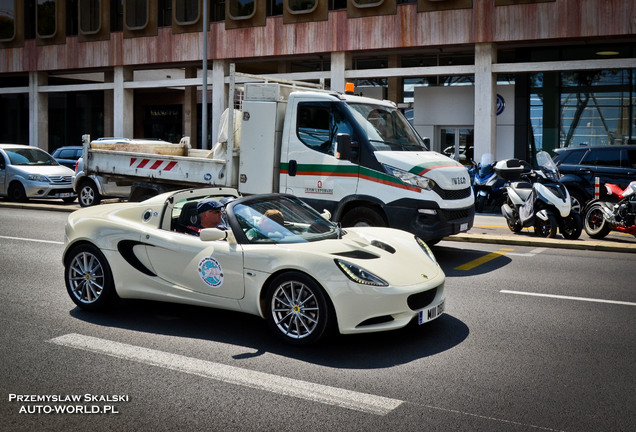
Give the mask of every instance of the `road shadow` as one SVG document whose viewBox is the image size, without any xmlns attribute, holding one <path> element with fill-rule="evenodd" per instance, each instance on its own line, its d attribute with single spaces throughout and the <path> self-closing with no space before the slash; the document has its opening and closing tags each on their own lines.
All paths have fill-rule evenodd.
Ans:
<svg viewBox="0 0 636 432">
<path fill-rule="evenodd" d="M 436 320 L 421 326 L 413 324 L 399 330 L 357 335 L 341 335 L 334 333 L 318 344 L 307 347 L 296 347 L 279 340 L 269 329 L 265 321 L 253 315 L 216 309 L 185 305 L 139 300 L 122 300 L 109 312 L 89 312 L 76 308 L 69 311 L 72 317 L 97 326 L 124 329 L 144 333 L 205 340 L 244 347 L 246 352 L 233 357 L 237 360 L 254 357 L 268 352 L 313 364 L 344 369 L 370 369 L 385 368 L 407 363 L 449 350 L 463 342 L 469 334 L 469 329 L 460 319 L 446 313 Z"/>
<path fill-rule="evenodd" d="M 432 250 L 440 266 L 446 275 L 447 278 L 452 277 L 462 277 L 478 275 L 490 273 L 498 270 L 509 264 L 512 260 L 502 251 L 500 255 L 490 260 L 470 268 L 470 264 L 475 262 L 475 260 L 483 259 L 490 254 L 497 253 L 497 251 L 490 252 L 482 250 L 468 249 L 459 246 L 435 245 Z M 500 248 L 510 248 L 510 246 L 501 245 Z"/>
</svg>

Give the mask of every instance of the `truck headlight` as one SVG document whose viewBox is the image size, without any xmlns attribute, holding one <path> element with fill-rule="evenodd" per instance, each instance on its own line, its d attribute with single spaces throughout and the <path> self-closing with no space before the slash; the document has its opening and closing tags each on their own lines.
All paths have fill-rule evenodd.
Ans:
<svg viewBox="0 0 636 432">
<path fill-rule="evenodd" d="M 404 183 L 426 190 L 432 190 L 435 185 L 434 181 L 428 178 L 417 175 L 394 167 L 384 164 L 383 163 L 383 167 L 388 174 L 395 177 L 399 179 Z"/>
<path fill-rule="evenodd" d="M 335 262 L 340 270 L 351 280 L 355 282 L 363 285 L 382 286 L 389 286 L 388 282 L 387 282 L 364 269 L 360 267 L 342 260 L 336 259 Z"/>
<path fill-rule="evenodd" d="M 39 182 L 43 182 L 47 183 L 50 181 L 49 178 L 43 175 L 37 174 L 32 174 L 28 176 L 28 180 L 33 181 Z"/>
</svg>

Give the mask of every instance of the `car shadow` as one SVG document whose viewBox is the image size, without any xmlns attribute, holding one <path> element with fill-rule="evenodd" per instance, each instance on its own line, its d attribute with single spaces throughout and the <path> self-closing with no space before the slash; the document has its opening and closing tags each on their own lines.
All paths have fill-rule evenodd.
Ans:
<svg viewBox="0 0 636 432">
<path fill-rule="evenodd" d="M 489 252 L 481 250 L 467 249 L 456 247 L 435 245 L 432 250 L 440 266 L 444 272 L 447 278 L 454 277 L 464 277 L 485 274 L 493 272 L 509 264 L 513 260 L 505 255 L 505 251 L 501 251 L 500 255 L 477 265 L 476 260 L 482 259 L 498 251 Z M 500 248 L 507 249 L 505 245 Z"/>
<path fill-rule="evenodd" d="M 452 349 L 468 337 L 469 329 L 460 319 L 446 313 L 436 320 L 421 326 L 413 324 L 399 330 L 369 334 L 347 335 L 332 334 L 316 345 L 301 347 L 290 345 L 278 339 L 269 329 L 265 321 L 255 316 L 242 313 L 202 307 L 140 300 L 122 300 L 112 310 L 105 312 L 87 312 L 75 307 L 69 314 L 79 320 L 99 326 L 123 329 L 144 333 L 204 340 L 245 347 L 245 352 L 234 356 L 235 360 L 260 356 L 265 353 L 271 353 L 318 365 L 348 369 L 367 369 L 384 368 L 407 363 Z"/>
</svg>

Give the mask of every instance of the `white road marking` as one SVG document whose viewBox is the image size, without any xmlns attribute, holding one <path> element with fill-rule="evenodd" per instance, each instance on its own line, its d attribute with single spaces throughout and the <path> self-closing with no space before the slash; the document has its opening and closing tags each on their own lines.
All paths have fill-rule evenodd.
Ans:
<svg viewBox="0 0 636 432">
<path fill-rule="evenodd" d="M 613 304 L 619 305 L 636 306 L 636 302 L 631 302 L 610 300 L 589 298 L 568 296 L 547 294 L 527 292 L 514 291 L 506 290 L 502 290 L 499 292 L 506 294 L 512 294 L 530 296 L 543 297 L 561 299 L 570 300 L 591 302 Z"/>
<path fill-rule="evenodd" d="M 56 244 L 63 245 L 64 243 L 65 242 L 35 239 L 24 238 L 16 237 L 4 236 L 0 236 L 0 238 L 12 240 L 26 241 L 43 243 Z"/>
<path fill-rule="evenodd" d="M 536 248 L 527 253 L 511 252 L 507 253 L 507 255 L 512 256 L 532 257 L 546 250 L 546 248 Z"/>
<path fill-rule="evenodd" d="M 404 401 L 342 389 L 240 368 L 184 356 L 117 342 L 78 334 L 68 334 L 50 340 L 51 343 L 160 367 L 216 380 L 231 384 L 239 385 L 321 403 L 378 415 L 386 415 L 401 405 Z"/>
</svg>

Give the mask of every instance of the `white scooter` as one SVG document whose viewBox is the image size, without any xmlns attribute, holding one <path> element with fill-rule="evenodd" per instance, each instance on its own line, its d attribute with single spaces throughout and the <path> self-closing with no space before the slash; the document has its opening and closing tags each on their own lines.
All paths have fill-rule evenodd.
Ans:
<svg viewBox="0 0 636 432">
<path fill-rule="evenodd" d="M 537 157 L 537 162 L 540 166 L 540 170 L 532 170 L 527 162 L 516 159 L 509 159 L 498 162 L 495 167 L 497 174 L 508 181 L 506 186 L 507 194 L 506 202 L 501 207 L 502 214 L 505 218 L 509 227 L 512 232 L 519 232 L 525 227 L 534 226 L 535 234 L 544 237 L 555 237 L 558 229 L 563 237 L 567 239 L 578 239 L 582 231 L 582 219 L 578 212 L 572 211 L 571 200 L 568 190 L 559 181 L 560 176 L 556 165 L 547 152 L 538 152 Z"/>
</svg>

